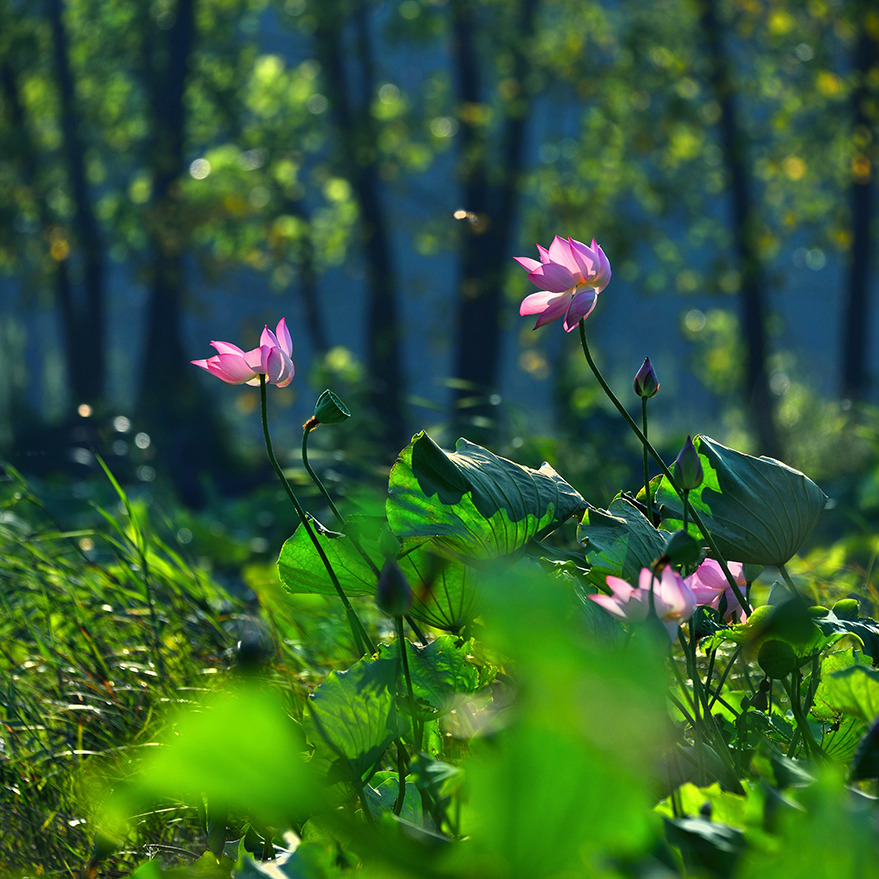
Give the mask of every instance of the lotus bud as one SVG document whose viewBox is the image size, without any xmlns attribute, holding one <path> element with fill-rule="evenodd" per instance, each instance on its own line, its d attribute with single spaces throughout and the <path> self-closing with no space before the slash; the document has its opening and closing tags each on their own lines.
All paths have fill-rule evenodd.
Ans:
<svg viewBox="0 0 879 879">
<path fill-rule="evenodd" d="M 660 387 L 656 374 L 650 362 L 649 357 L 646 357 L 641 367 L 638 371 L 634 379 L 634 389 L 636 394 L 642 398 L 650 398 L 656 395 Z"/>
<path fill-rule="evenodd" d="M 393 558 L 388 558 L 385 562 L 380 573 L 376 593 L 376 604 L 386 615 L 399 618 L 409 612 L 413 604 L 413 594 L 410 586 L 401 568 Z"/>
<path fill-rule="evenodd" d="M 703 468 L 698 453 L 689 435 L 674 463 L 675 476 L 680 488 L 686 491 L 696 489 L 703 483 Z"/>
</svg>

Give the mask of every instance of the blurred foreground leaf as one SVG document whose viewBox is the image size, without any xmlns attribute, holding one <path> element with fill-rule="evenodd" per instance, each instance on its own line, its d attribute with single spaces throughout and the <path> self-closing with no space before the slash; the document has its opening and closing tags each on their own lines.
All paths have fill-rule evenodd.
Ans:
<svg viewBox="0 0 879 879">
<path fill-rule="evenodd" d="M 106 812 L 108 819 L 116 825 L 158 799 L 171 798 L 196 806 L 206 799 L 213 808 L 241 811 L 258 822 L 283 826 L 318 807 L 322 801 L 322 787 L 313 770 L 305 761 L 305 741 L 301 729 L 287 714 L 279 696 L 252 685 L 241 684 L 231 691 L 210 694 L 197 706 L 181 708 L 169 724 L 169 730 L 160 746 L 141 761 L 132 782 L 116 791 L 109 799 Z"/>
</svg>

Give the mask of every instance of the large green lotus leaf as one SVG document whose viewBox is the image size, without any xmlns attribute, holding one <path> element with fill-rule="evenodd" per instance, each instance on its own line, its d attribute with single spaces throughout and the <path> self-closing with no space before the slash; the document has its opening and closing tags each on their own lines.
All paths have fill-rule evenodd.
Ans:
<svg viewBox="0 0 879 879">
<path fill-rule="evenodd" d="M 462 631 L 476 614 L 479 573 L 463 563 L 433 551 L 431 541 L 401 555 L 397 560 L 413 590 L 415 601 L 411 612 L 414 617 L 437 628 L 454 633 Z M 349 596 L 374 595 L 377 583 L 376 570 L 380 570 L 384 559 L 378 540 L 385 520 L 371 517 L 348 521 L 345 534 L 316 530 L 317 539 L 334 569 L 343 589 Z M 335 595 L 335 589 L 313 544 L 301 525 L 282 547 L 278 563 L 279 575 L 288 592 Z M 356 534 L 356 542 L 348 533 Z M 365 553 L 372 565 L 363 558 Z"/>
<path fill-rule="evenodd" d="M 862 665 L 855 665 L 830 673 L 821 683 L 820 687 L 822 698 L 826 703 L 839 711 L 859 718 L 867 723 L 871 723 L 875 718 L 879 717 L 879 671 Z"/>
<path fill-rule="evenodd" d="M 483 685 L 479 669 L 471 662 L 469 657 L 473 642 L 460 640 L 449 635 L 439 637 L 423 648 L 405 642 L 413 692 L 419 717 L 428 720 L 445 714 L 454 708 L 459 696 L 474 693 Z M 396 643 L 390 649 L 397 651 Z"/>
<path fill-rule="evenodd" d="M 540 538 L 550 533 L 569 517 L 581 515 L 587 506 L 585 500 L 546 463 L 536 470 L 514 463 L 464 439 L 459 439 L 454 452 L 445 452 L 425 433 L 421 431 L 401 453 L 391 471 L 386 509 L 390 527 L 406 548 L 431 539 L 440 547 L 455 555 L 477 559 L 494 558 L 515 553 L 532 538 Z"/>
<path fill-rule="evenodd" d="M 349 595 L 375 594 L 377 574 L 364 558 L 361 549 L 377 569 L 381 569 L 383 558 L 378 542 L 379 536 L 384 520 L 376 517 L 352 517 L 346 524 L 346 531 L 356 533 L 357 545 L 347 533 L 332 532 L 320 527 L 314 528 L 319 544 L 330 562 L 343 589 Z M 289 539 L 283 544 L 278 563 L 279 575 L 286 589 L 293 594 L 308 593 L 335 595 L 336 591 L 321 559 L 305 529 L 300 525 Z"/>
<path fill-rule="evenodd" d="M 459 561 L 432 552 L 428 543 L 399 557 L 399 563 L 413 588 L 415 599 L 411 612 L 413 617 L 439 629 L 456 634 L 462 631 L 472 621 L 478 610 L 480 572 Z"/>
<path fill-rule="evenodd" d="M 611 575 L 636 583 L 642 567 L 648 566 L 661 554 L 668 539 L 668 534 L 657 530 L 633 503 L 619 496 L 611 502 L 607 510 L 592 508 L 588 509 L 578 529 L 578 538 L 586 544 L 585 556 L 591 565 L 588 578 L 595 585 L 604 589 L 606 576 Z"/>
<path fill-rule="evenodd" d="M 315 690 L 308 700 L 304 723 L 309 740 L 316 746 L 315 764 L 324 766 L 332 782 L 347 781 L 359 787 L 400 731 L 395 699 L 399 663 L 395 657 L 376 660 L 359 660 L 346 671 L 333 672 Z"/>
<path fill-rule="evenodd" d="M 689 498 L 711 532 L 719 550 L 727 559 L 766 566 L 784 564 L 799 550 L 813 529 L 828 499 L 818 486 L 802 473 L 777 460 L 765 457 L 757 458 L 726 447 L 706 436 L 698 436 L 694 443 L 701 459 L 704 475 L 703 486 L 690 492 Z M 661 505 L 664 524 L 673 530 L 682 527 L 682 501 L 664 478 L 658 488 L 656 502 Z"/>
</svg>

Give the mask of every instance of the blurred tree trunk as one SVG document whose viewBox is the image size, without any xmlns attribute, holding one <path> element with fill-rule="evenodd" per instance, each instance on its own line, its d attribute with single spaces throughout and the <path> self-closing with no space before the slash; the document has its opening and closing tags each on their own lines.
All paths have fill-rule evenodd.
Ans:
<svg viewBox="0 0 879 879">
<path fill-rule="evenodd" d="M 195 369 L 188 364 L 182 337 L 183 308 L 186 286 L 184 256 L 188 242 L 181 187 L 185 166 L 186 109 L 184 99 L 189 67 L 196 39 L 195 16 L 196 0 L 177 0 L 170 25 L 161 26 L 149 16 L 144 23 L 144 72 L 149 111 L 150 134 L 146 162 L 151 174 L 151 196 L 145 220 L 149 251 L 147 273 L 149 294 L 138 414 L 158 442 L 164 465 L 170 471 L 184 501 L 197 505 L 202 498 L 197 476 L 199 465 L 210 467 L 209 460 L 221 460 L 226 449 L 209 423 L 214 416 L 198 404 Z"/>
<path fill-rule="evenodd" d="M 185 276 L 183 256 L 187 244 L 180 188 L 184 168 L 185 116 L 184 96 L 189 62 L 194 47 L 195 33 L 195 0 L 178 0 L 172 25 L 164 30 L 151 20 L 144 44 L 146 86 L 149 105 L 151 133 L 147 158 L 152 187 L 147 219 L 147 233 L 150 249 L 148 310 L 141 391 L 141 404 L 144 415 L 179 414 L 189 385 L 181 329 Z"/>
<path fill-rule="evenodd" d="M 391 243 L 390 226 L 382 198 L 376 145 L 377 133 L 371 110 L 375 89 L 375 72 L 369 20 L 371 5 L 363 2 L 339 5 L 322 0 L 313 7 L 318 25 L 315 34 L 317 53 L 330 102 L 344 175 L 351 183 L 361 216 L 362 241 L 367 291 L 366 320 L 366 357 L 372 404 L 380 420 L 379 439 L 397 446 L 408 439 L 403 411 L 404 385 L 401 349 L 401 326 L 399 312 L 399 284 Z M 350 26 L 353 52 L 346 43 L 346 31 Z"/>
<path fill-rule="evenodd" d="M 513 42 L 510 47 L 513 68 L 504 83 L 509 95 L 496 151 L 492 147 L 484 106 L 487 100 L 481 77 L 486 65 L 478 40 L 487 36 L 478 19 L 481 5 L 473 0 L 452 0 L 450 6 L 454 69 L 461 130 L 461 150 L 458 168 L 462 186 L 462 209 L 469 212 L 461 246 L 456 323 L 455 377 L 461 384 L 456 390 L 456 429 L 467 431 L 469 437 L 489 441 L 494 431 L 492 396 L 496 393 L 501 352 L 501 318 L 503 302 L 503 284 L 515 226 L 530 104 L 525 84 L 529 63 L 525 47 L 531 37 L 538 0 L 517 0 L 513 13 L 515 22 Z"/>
<path fill-rule="evenodd" d="M 74 404 L 87 403 L 96 407 L 103 401 L 106 379 L 106 306 L 102 235 L 93 209 L 86 171 L 86 147 L 80 130 L 80 118 L 76 107 L 75 85 L 70 62 L 69 40 L 63 17 L 63 0 L 48 0 L 47 8 L 53 40 L 53 67 L 57 84 L 63 145 L 63 153 L 74 211 L 74 228 L 68 230 L 65 240 L 58 239 L 54 256 L 58 262 L 77 258 L 82 268 L 82 294 L 71 281 L 69 270 L 66 266 L 55 271 L 56 291 L 61 313 L 70 389 Z M 65 245 L 70 247 L 69 254 L 61 254 Z"/>
<path fill-rule="evenodd" d="M 738 117 L 737 96 L 728 56 L 723 40 L 723 26 L 717 17 L 717 0 L 699 0 L 700 23 L 704 37 L 710 84 L 722 111 L 719 123 L 722 149 L 730 186 L 732 233 L 740 276 L 741 330 L 745 353 L 745 405 L 758 440 L 759 454 L 782 458 L 782 447 L 775 422 L 775 402 L 770 390 L 767 367 L 766 296 L 767 283 L 758 247 L 759 217 L 754 201 L 745 138 Z"/>
<path fill-rule="evenodd" d="M 320 308 L 319 287 L 311 222 L 301 200 L 286 199 L 284 206 L 284 212 L 302 221 L 303 231 L 297 240 L 295 251 L 297 274 L 297 292 L 301 301 L 310 342 L 315 354 L 325 354 L 329 347 L 329 342 L 324 319 Z"/>
<path fill-rule="evenodd" d="M 853 125 L 853 141 L 856 151 L 852 159 L 852 183 L 850 192 L 852 245 L 843 323 L 841 392 L 844 397 L 861 400 L 868 389 L 868 339 L 871 317 L 869 290 L 873 256 L 872 226 L 874 222 L 877 149 L 876 145 L 879 140 L 879 129 L 876 116 L 879 93 L 874 83 L 879 72 L 879 36 L 870 26 L 869 15 L 876 16 L 871 4 L 859 3 L 860 25 L 852 65 L 855 83 L 852 95 Z"/>
</svg>

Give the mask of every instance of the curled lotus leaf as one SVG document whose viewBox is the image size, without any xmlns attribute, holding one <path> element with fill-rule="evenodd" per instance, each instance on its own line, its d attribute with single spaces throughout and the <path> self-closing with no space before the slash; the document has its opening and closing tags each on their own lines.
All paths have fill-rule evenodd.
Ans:
<svg viewBox="0 0 879 879">
<path fill-rule="evenodd" d="M 694 443 L 702 463 L 704 478 L 702 485 L 689 493 L 689 499 L 711 532 L 720 552 L 728 559 L 765 566 L 785 564 L 802 546 L 814 528 L 827 500 L 823 491 L 803 473 L 775 459 L 748 455 L 725 446 L 707 436 L 698 436 Z M 664 478 L 657 492 L 656 501 L 661 506 L 664 526 L 673 529 L 682 527 L 682 501 Z M 697 530 L 691 522 L 691 531 L 697 535 Z"/>
</svg>

